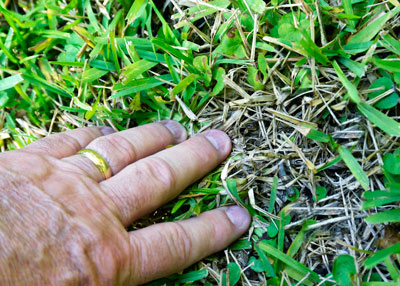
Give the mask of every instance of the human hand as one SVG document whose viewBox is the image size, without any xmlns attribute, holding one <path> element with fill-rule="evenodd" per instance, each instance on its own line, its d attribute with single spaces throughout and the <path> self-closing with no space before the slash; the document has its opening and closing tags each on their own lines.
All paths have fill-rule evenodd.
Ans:
<svg viewBox="0 0 400 286">
<path fill-rule="evenodd" d="M 172 199 L 186 187 L 208 173 L 227 157 L 231 149 L 230 139 L 221 131 L 211 130 L 187 140 L 184 128 L 175 121 L 163 121 L 112 134 L 110 127 L 98 127 L 82 128 L 53 135 L 35 142 L 19 150 L 6 152 L 0 155 L 0 285 L 137 285 L 179 271 L 208 255 L 224 248 L 240 236 L 250 225 L 250 217 L 246 210 L 236 206 L 206 212 L 197 217 L 178 222 L 161 223 L 128 233 L 125 228 L 134 221 Z M 84 148 L 95 150 L 109 163 L 113 176 L 106 179 L 92 161 L 77 152 Z M 172 144 L 179 144 L 169 149 L 164 148 Z"/>
</svg>

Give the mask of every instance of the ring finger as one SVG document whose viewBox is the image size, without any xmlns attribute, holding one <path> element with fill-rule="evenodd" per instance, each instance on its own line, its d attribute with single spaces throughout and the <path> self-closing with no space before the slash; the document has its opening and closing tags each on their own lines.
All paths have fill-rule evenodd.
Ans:
<svg viewBox="0 0 400 286">
<path fill-rule="evenodd" d="M 180 143 L 186 139 L 187 135 L 185 130 L 178 122 L 169 120 L 159 122 L 145 125 L 123 131 L 105 136 L 100 137 L 91 142 L 86 148 L 93 151 L 102 157 L 109 166 L 112 174 L 116 174 L 126 166 L 140 159 L 153 154 L 163 149 L 168 145 Z M 79 168 L 82 172 L 98 182 L 106 179 L 105 176 L 95 163 L 96 160 L 90 159 L 83 154 L 78 154 L 62 159 L 72 164 Z"/>
</svg>

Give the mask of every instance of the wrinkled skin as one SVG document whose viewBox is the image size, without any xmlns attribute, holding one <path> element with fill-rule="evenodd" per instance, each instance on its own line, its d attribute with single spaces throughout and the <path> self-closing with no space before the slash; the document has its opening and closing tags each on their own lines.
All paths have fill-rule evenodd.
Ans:
<svg viewBox="0 0 400 286">
<path fill-rule="evenodd" d="M 0 154 L 0 285 L 137 285 L 179 271 L 208 255 L 225 247 L 240 236 L 249 227 L 250 217 L 244 209 L 235 207 L 217 209 L 185 221 L 159 224 L 129 233 L 125 228 L 134 221 L 172 199 L 188 185 L 199 179 L 218 165 L 230 152 L 230 140 L 223 132 L 214 130 L 187 140 L 185 130 L 173 120 L 147 125 L 112 134 L 109 128 L 83 128 L 58 134 L 39 140 L 25 148 Z M 103 156 L 108 161 L 114 176 L 106 179 L 92 162 L 84 156 L 75 154 L 83 148 L 91 148 Z M 173 147 L 165 149 L 169 144 L 179 144 Z"/>
</svg>

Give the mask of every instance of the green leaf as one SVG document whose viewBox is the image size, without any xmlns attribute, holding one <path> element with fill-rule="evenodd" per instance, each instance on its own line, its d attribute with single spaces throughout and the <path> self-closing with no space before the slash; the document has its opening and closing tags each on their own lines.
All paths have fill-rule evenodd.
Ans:
<svg viewBox="0 0 400 286">
<path fill-rule="evenodd" d="M 383 159 L 384 165 L 384 169 L 388 172 L 394 175 L 400 175 L 400 157 L 398 154 L 394 153 L 388 153 L 384 155 Z"/>
<path fill-rule="evenodd" d="M 308 138 L 312 140 L 318 141 L 319 142 L 328 143 L 329 141 L 329 136 L 322 132 L 313 128 L 314 127 L 310 127 L 310 128 L 306 136 Z"/>
<path fill-rule="evenodd" d="M 342 2 L 345 13 L 349 15 L 354 15 L 351 0 L 343 0 Z M 355 28 L 356 22 L 357 21 L 352 20 L 348 20 L 350 27 Z"/>
<path fill-rule="evenodd" d="M 194 67 L 198 70 L 199 74 L 202 75 L 203 80 L 206 87 L 207 87 L 210 85 L 212 78 L 212 73 L 211 69 L 209 65 L 209 61 L 207 56 L 197 56 L 196 58 L 195 56 L 193 63 Z"/>
<path fill-rule="evenodd" d="M 368 94 L 369 99 L 372 99 L 384 93 L 393 88 L 394 88 L 394 84 L 392 80 L 390 78 L 386 77 L 381 77 L 376 80 L 370 85 L 369 89 L 374 89 L 381 88 L 381 90 L 379 90 L 372 92 Z M 394 92 L 388 95 L 384 98 L 375 103 L 374 106 L 381 109 L 389 109 L 397 105 L 399 98 L 398 94 L 394 91 L 392 91 Z"/>
<path fill-rule="evenodd" d="M 169 75 L 164 75 L 157 77 L 153 77 L 135 80 L 125 85 L 117 85 L 114 87 L 114 91 L 118 91 L 110 97 L 111 99 L 123 96 L 134 94 L 138 92 L 150 89 L 161 85 L 165 83 L 164 81 L 171 81 L 172 77 L 168 74 Z"/>
<path fill-rule="evenodd" d="M 394 209 L 390 210 L 378 213 L 365 218 L 365 221 L 372 224 L 386 223 L 393 222 L 400 222 L 400 209 Z"/>
<path fill-rule="evenodd" d="M 371 41 L 366 41 L 366 42 L 347 44 L 342 46 L 344 51 L 348 54 L 357 54 L 368 50 L 368 49 L 375 43 Z"/>
<path fill-rule="evenodd" d="M 175 96 L 187 88 L 193 81 L 199 77 L 197 74 L 190 74 L 190 75 L 186 77 L 177 85 L 173 88 L 172 93 Z"/>
<path fill-rule="evenodd" d="M 194 271 L 180 275 L 176 280 L 177 282 L 184 283 L 189 283 L 197 281 L 205 278 L 208 276 L 208 272 L 207 269 L 203 269 L 195 271 Z"/>
<path fill-rule="evenodd" d="M 100 101 L 101 97 L 102 96 L 98 95 L 96 100 L 94 104 L 92 105 L 91 110 L 88 110 L 85 115 L 85 119 L 88 120 L 90 120 L 96 112 L 98 105 Z"/>
<path fill-rule="evenodd" d="M 357 104 L 361 102 L 361 98 L 359 97 L 357 89 L 347 78 L 344 74 L 340 67 L 335 60 L 334 62 L 333 60 L 333 66 L 339 78 L 339 79 L 348 92 L 349 95 L 352 101 Z"/>
<path fill-rule="evenodd" d="M 255 244 L 255 249 L 259 257 L 261 262 L 262 262 L 264 270 L 269 277 L 276 277 L 276 275 L 272 266 L 264 252 L 256 245 Z"/>
<path fill-rule="evenodd" d="M 167 52 L 179 59 L 191 65 L 192 65 L 193 61 L 193 59 L 185 55 L 180 51 L 179 50 L 174 48 L 170 45 L 167 44 L 163 41 L 159 39 L 155 38 L 152 41 L 152 43 L 160 48 L 166 52 Z"/>
<path fill-rule="evenodd" d="M 314 195 L 313 198 L 313 200 L 317 202 L 320 200 L 325 198 L 327 194 L 327 191 L 325 187 L 321 186 L 317 186 L 316 189 L 316 194 L 317 198 L 316 199 Z"/>
<path fill-rule="evenodd" d="M 264 80 L 267 80 L 268 76 L 267 69 L 267 65 L 265 57 L 262 53 L 259 53 L 258 55 L 258 59 L 257 64 L 260 71 L 263 75 L 264 76 Z"/>
<path fill-rule="evenodd" d="M 342 56 L 339 60 L 339 62 L 345 66 L 358 77 L 360 78 L 364 76 L 365 72 L 365 64 L 360 63 L 352 60 L 348 58 L 344 58 Z"/>
<path fill-rule="evenodd" d="M 248 81 L 251 86 L 256 90 L 263 90 L 264 88 L 264 86 L 258 75 L 258 71 L 255 67 L 250 65 L 249 67 L 248 65 Z"/>
<path fill-rule="evenodd" d="M 264 266 L 261 260 L 257 259 L 253 256 L 251 256 L 248 262 L 249 265 L 251 265 L 250 268 L 254 271 L 259 273 L 264 272 Z"/>
<path fill-rule="evenodd" d="M 279 230 L 277 225 L 279 225 L 279 221 L 275 220 L 274 219 L 275 223 L 271 222 L 267 228 L 267 232 L 270 237 L 272 238 L 276 237 L 277 233 L 278 235 Z"/>
<path fill-rule="evenodd" d="M 97 68 L 92 68 L 85 70 L 82 74 L 82 81 L 86 83 L 90 83 L 100 78 L 106 74 L 108 73 L 108 71 L 96 69 Z"/>
<path fill-rule="evenodd" d="M 382 37 L 383 39 L 381 42 L 383 46 L 387 49 L 400 56 L 400 41 L 396 39 L 393 37 L 388 33 Z"/>
<path fill-rule="evenodd" d="M 261 15 L 265 12 L 266 6 L 265 1 L 261 0 L 247 0 L 247 2 L 250 8 L 253 12 L 258 14 Z"/>
<path fill-rule="evenodd" d="M 235 57 L 237 59 L 241 59 L 246 58 L 246 53 L 239 33 L 236 29 L 232 29 L 224 35 L 222 39 L 220 44 L 218 46 L 212 53 L 216 55 L 221 54 Z"/>
<path fill-rule="evenodd" d="M 271 45 L 264 42 L 256 42 L 256 48 L 259 49 L 271 52 L 275 52 L 275 48 Z"/>
<path fill-rule="evenodd" d="M 135 0 L 132 5 L 127 14 L 126 19 L 128 24 L 133 23 L 136 19 L 136 18 L 140 16 L 146 8 L 147 4 L 147 0 Z"/>
<path fill-rule="evenodd" d="M 395 202 L 400 201 L 400 194 L 399 192 L 387 191 L 375 191 L 371 192 L 363 192 L 363 197 L 367 200 L 363 202 L 362 207 L 363 210 L 381 206 L 387 204 Z"/>
<path fill-rule="evenodd" d="M 309 226 L 314 225 L 312 224 L 318 223 L 314 220 L 307 220 L 302 226 L 301 230 L 297 233 L 295 238 L 287 251 L 287 253 L 286 254 L 291 257 L 294 257 L 299 250 L 300 250 L 303 243 L 306 242 L 305 235 L 308 230 L 309 230 Z"/>
<path fill-rule="evenodd" d="M 387 133 L 394 136 L 400 136 L 400 124 L 391 118 L 376 109 L 370 105 L 364 102 L 357 105 L 358 110 L 365 116 L 373 123 Z"/>
<path fill-rule="evenodd" d="M 27 81 L 33 85 L 36 85 L 41 87 L 50 92 L 61 95 L 67 97 L 72 97 L 72 94 L 65 89 L 56 85 L 56 84 L 50 82 L 38 77 L 39 76 L 34 75 L 22 74 L 22 77 Z"/>
<path fill-rule="evenodd" d="M 328 57 L 322 52 L 321 48 L 317 46 L 308 33 L 310 32 L 306 30 L 303 30 L 302 33 L 303 38 L 300 41 L 301 48 L 307 53 L 309 57 L 315 58 L 315 60 L 323 65 L 328 65 L 329 61 Z"/>
<path fill-rule="evenodd" d="M 373 60 L 374 64 L 378 67 L 388 71 L 391 72 L 400 72 L 400 59 L 397 58 L 393 59 L 381 59 L 377 57 L 374 57 Z"/>
<path fill-rule="evenodd" d="M 370 22 L 366 24 L 363 28 L 351 37 L 349 39 L 347 43 L 348 44 L 356 44 L 365 42 L 369 41 L 375 37 L 378 32 L 382 30 L 383 27 L 390 18 L 390 13 L 383 13 L 382 15 L 374 19 Z"/>
<path fill-rule="evenodd" d="M 101 28 L 100 28 L 95 15 L 92 9 L 92 4 L 91 6 L 90 0 L 85 0 L 85 8 L 87 12 L 88 17 L 91 25 L 96 31 L 96 32 L 100 34 L 102 32 Z"/>
<path fill-rule="evenodd" d="M 269 203 L 268 210 L 269 213 L 273 213 L 275 207 L 275 203 L 277 195 L 278 180 L 277 176 L 274 176 L 272 186 L 271 185 L 270 199 Z"/>
<path fill-rule="evenodd" d="M 269 255 L 274 257 L 303 275 L 303 277 L 307 275 L 308 275 L 308 279 L 315 283 L 319 283 L 320 281 L 319 275 L 305 266 L 289 256 L 270 245 L 264 242 L 261 242 L 257 244 L 259 248 Z"/>
<path fill-rule="evenodd" d="M 140 75 L 145 72 L 157 65 L 157 63 L 142 59 L 126 67 L 124 72 L 121 74 L 126 77 L 126 80 L 124 80 L 124 84 L 125 83 L 129 82 L 135 79 Z"/>
<path fill-rule="evenodd" d="M 348 149 L 343 146 L 338 146 L 338 151 L 342 159 L 360 184 L 365 190 L 369 190 L 369 181 L 368 177 L 359 164 Z"/>
<path fill-rule="evenodd" d="M 335 280 L 338 284 L 338 286 L 346 286 L 355 285 L 357 284 L 355 279 L 357 273 L 354 259 L 352 256 L 348 255 L 340 255 L 334 261 L 332 273 Z"/>
<path fill-rule="evenodd" d="M 399 242 L 386 249 L 380 250 L 377 252 L 372 256 L 365 260 L 364 264 L 366 268 L 370 269 L 371 268 L 375 266 L 391 255 L 395 253 L 400 253 L 400 242 Z"/>
<path fill-rule="evenodd" d="M 240 197 L 237 190 L 236 180 L 234 179 L 227 179 L 226 181 L 227 187 L 230 193 L 235 200 L 249 211 L 250 215 L 252 216 L 256 215 L 254 208 L 244 203 L 242 199 Z"/>
<path fill-rule="evenodd" d="M 0 91 L 5 90 L 6 90 L 13 87 L 24 80 L 21 75 L 22 74 L 15 74 L 17 75 L 10 76 L 6 78 L 0 80 Z"/>
<path fill-rule="evenodd" d="M 244 239 L 242 239 L 233 243 L 229 248 L 233 250 L 239 250 L 248 249 L 252 249 L 252 242 L 248 240 Z"/>
<path fill-rule="evenodd" d="M 234 286 L 239 281 L 241 276 L 241 272 L 240 268 L 236 263 L 232 262 L 227 265 L 227 274 L 229 282 L 229 286 Z"/>
<path fill-rule="evenodd" d="M 225 70 L 221 67 L 216 68 L 218 69 L 214 69 L 213 74 L 213 79 L 217 82 L 214 87 L 212 91 L 212 95 L 218 95 L 225 87 L 224 79 L 226 74 Z"/>
</svg>

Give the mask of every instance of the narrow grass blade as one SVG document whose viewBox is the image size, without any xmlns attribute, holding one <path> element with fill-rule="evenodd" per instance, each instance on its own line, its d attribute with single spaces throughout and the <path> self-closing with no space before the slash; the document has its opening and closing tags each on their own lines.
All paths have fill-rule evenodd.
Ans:
<svg viewBox="0 0 400 286">
<path fill-rule="evenodd" d="M 0 80 L 0 91 L 8 89 L 13 87 L 24 80 L 21 75 L 22 74 L 18 74 L 16 75 L 10 76 L 6 78 Z"/>
<path fill-rule="evenodd" d="M 360 184 L 365 190 L 369 190 L 369 181 L 368 177 L 360 165 L 348 149 L 342 146 L 338 146 L 338 151 L 342 159 Z"/>
<path fill-rule="evenodd" d="M 108 71 L 96 69 L 97 68 L 92 68 L 85 70 L 82 74 L 82 81 L 86 83 L 90 83 L 100 78 L 106 74 L 108 73 Z"/>
<path fill-rule="evenodd" d="M 41 87 L 50 92 L 61 95 L 67 97 L 72 97 L 72 94 L 66 90 L 60 87 L 55 84 L 33 75 L 22 74 L 22 77 L 33 85 L 36 85 Z"/>
<path fill-rule="evenodd" d="M 197 77 L 198 79 L 198 75 L 194 74 L 191 74 L 185 78 L 177 85 L 176 85 L 172 91 L 172 93 L 174 96 L 178 94 L 188 87 Z"/>
<path fill-rule="evenodd" d="M 383 113 L 379 111 L 370 105 L 364 102 L 357 105 L 358 110 L 365 116 L 373 123 L 381 129 L 387 133 L 394 136 L 400 136 L 400 123 L 397 122 Z"/>
<path fill-rule="evenodd" d="M 273 181 L 272 188 L 271 186 L 270 200 L 268 210 L 269 213 L 273 213 L 275 205 L 276 198 L 277 194 L 278 180 L 277 176 L 274 176 Z"/>
<path fill-rule="evenodd" d="M 383 39 L 381 42 L 383 46 L 387 49 L 400 56 L 400 41 L 396 39 L 393 37 L 388 33 L 382 37 Z"/>
<path fill-rule="evenodd" d="M 333 66 L 339 78 L 339 79 L 348 92 L 349 95 L 352 101 L 357 104 L 361 102 L 361 98 L 359 96 L 357 89 L 347 78 L 336 61 L 333 61 Z"/>
<path fill-rule="evenodd" d="M 155 38 L 155 39 L 152 40 L 153 45 L 154 44 L 166 52 L 170 53 L 171 54 L 177 58 L 191 64 L 193 63 L 193 59 L 190 58 L 186 56 L 181 52 L 179 50 L 175 49 L 171 46 L 167 44 L 163 41 Z"/>
<path fill-rule="evenodd" d="M 345 13 L 349 15 L 353 15 L 354 14 L 353 12 L 352 1 L 350 0 L 343 0 L 342 2 Z M 350 27 L 355 28 L 356 22 L 355 20 L 348 20 Z"/>
<path fill-rule="evenodd" d="M 127 78 L 124 82 L 125 83 L 135 79 L 140 75 L 145 72 L 157 65 L 157 64 L 158 63 L 145 60 L 141 60 L 139 61 L 134 63 L 126 67 L 125 71 L 121 74 Z"/>
<path fill-rule="evenodd" d="M 400 209 L 394 209 L 390 210 L 378 213 L 365 218 L 365 221 L 372 224 L 386 223 L 393 222 L 400 222 Z"/>
<path fill-rule="evenodd" d="M 386 258 L 395 253 L 400 253 L 400 242 L 398 243 L 397 243 L 388 248 L 381 250 L 377 252 L 372 256 L 367 259 L 364 263 L 365 267 L 369 269 L 375 266 L 381 262 Z"/>
<path fill-rule="evenodd" d="M 133 23 L 138 15 L 140 15 L 147 5 L 147 0 L 135 0 L 132 5 L 127 14 L 126 19 L 128 24 Z"/>
<path fill-rule="evenodd" d="M 352 60 L 351 59 L 342 57 L 342 58 L 339 59 L 339 62 L 345 66 L 358 77 L 360 78 L 364 76 L 365 72 L 365 67 L 367 67 L 363 64 Z"/>
<path fill-rule="evenodd" d="M 264 252 L 256 245 L 255 244 L 255 249 L 263 265 L 265 271 L 268 275 L 268 276 L 272 277 L 276 277 L 276 275 L 272 266 Z"/>
<path fill-rule="evenodd" d="M 119 87 L 118 89 L 119 91 L 111 96 L 111 99 L 119 97 L 137 93 L 138 92 L 150 89 L 161 85 L 164 84 L 164 80 L 171 80 L 171 76 L 167 74 L 167 77 L 158 77 L 161 79 L 158 79 L 155 77 L 141 79 L 135 80 L 126 85 L 125 88 L 120 86 Z"/>
<path fill-rule="evenodd" d="M 376 57 L 373 60 L 374 64 L 378 67 L 388 71 L 391 72 L 400 72 L 400 59 L 380 59 Z"/>
<path fill-rule="evenodd" d="M 197 281 L 203 279 L 208 276 L 208 272 L 207 269 L 203 269 L 195 271 L 194 271 L 180 275 L 176 281 L 176 282 L 185 283 L 189 283 Z"/>
<path fill-rule="evenodd" d="M 382 30 L 383 27 L 390 18 L 390 13 L 383 13 L 383 14 L 374 19 L 372 22 L 368 23 L 359 31 L 349 39 L 347 44 L 356 44 L 365 42 L 369 41 L 375 37 L 378 32 Z"/>
<path fill-rule="evenodd" d="M 289 256 L 270 245 L 266 243 L 262 242 L 258 243 L 258 247 L 269 255 L 272 256 L 281 261 L 290 267 L 294 269 L 303 275 L 303 276 L 308 275 L 308 279 L 315 283 L 319 283 L 320 281 L 319 275 L 302 264 L 298 262 Z"/>
</svg>

